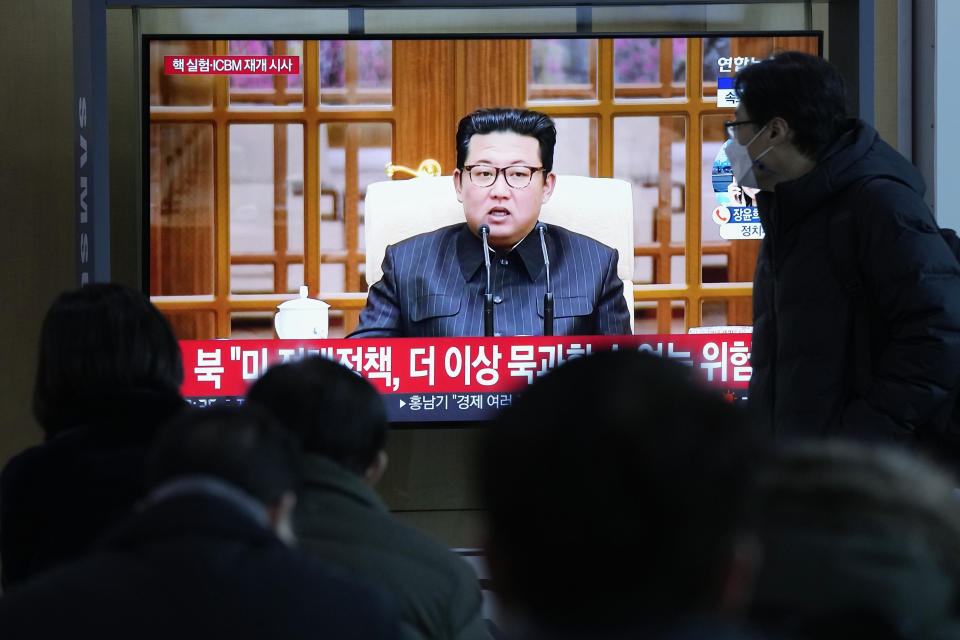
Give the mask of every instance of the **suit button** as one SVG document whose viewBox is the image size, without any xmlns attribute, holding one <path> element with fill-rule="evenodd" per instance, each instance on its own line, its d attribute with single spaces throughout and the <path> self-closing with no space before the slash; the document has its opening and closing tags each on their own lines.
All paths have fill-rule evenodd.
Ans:
<svg viewBox="0 0 960 640">
<path fill-rule="evenodd" d="M 494 295 L 493 302 L 497 304 L 502 303 L 503 299 L 501 296 L 497 295 L 495 297 Z"/>
<path fill-rule="evenodd" d="M 505 258 L 501 258 L 500 260 L 500 264 L 505 266 L 509 264 L 509 260 Z"/>
</svg>

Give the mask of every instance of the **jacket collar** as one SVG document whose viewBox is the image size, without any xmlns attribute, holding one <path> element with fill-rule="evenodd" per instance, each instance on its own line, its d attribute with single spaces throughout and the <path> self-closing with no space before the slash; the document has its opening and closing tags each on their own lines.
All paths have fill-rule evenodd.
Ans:
<svg viewBox="0 0 960 640">
<path fill-rule="evenodd" d="M 302 457 L 303 486 L 305 491 L 317 490 L 325 492 L 332 492 L 340 494 L 367 507 L 383 512 L 389 512 L 383 501 L 373 488 L 359 475 L 347 469 L 330 458 L 319 454 L 305 453 Z"/>
<path fill-rule="evenodd" d="M 188 537 L 231 540 L 259 546 L 286 546 L 279 538 L 233 501 L 219 496 L 203 492 L 191 492 L 174 496 L 146 505 L 132 514 L 103 536 L 98 546 L 109 548 L 136 548 L 148 544 L 152 541 Z"/>
<path fill-rule="evenodd" d="M 538 232 L 534 229 L 509 251 L 502 252 L 491 249 L 491 262 L 497 261 L 506 256 L 519 259 L 531 281 L 535 281 L 540 275 L 544 268 L 542 250 L 539 240 Z M 457 235 L 457 257 L 464 279 L 469 281 L 484 267 L 483 248 L 482 240 L 474 235 L 465 222 Z M 548 252 L 552 252 L 555 246 L 550 233 L 546 233 L 546 240 L 548 247 Z"/>
<path fill-rule="evenodd" d="M 809 214 L 822 208 L 851 184 L 869 177 L 889 177 L 907 185 L 921 196 L 925 189 L 922 178 L 917 169 L 881 139 L 874 128 L 860 120 L 850 119 L 844 131 L 821 155 L 814 169 L 798 179 L 776 185 L 775 194 L 761 192 L 757 199 L 762 208 L 768 208 L 775 201 L 775 218 L 774 223 L 778 233 L 783 233 L 804 220 Z"/>
</svg>

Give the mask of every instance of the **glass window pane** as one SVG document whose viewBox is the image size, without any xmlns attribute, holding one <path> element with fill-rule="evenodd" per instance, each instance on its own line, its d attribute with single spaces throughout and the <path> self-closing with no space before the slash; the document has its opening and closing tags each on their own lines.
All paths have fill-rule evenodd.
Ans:
<svg viewBox="0 0 960 640">
<path fill-rule="evenodd" d="M 717 93 L 717 81 L 719 77 L 731 77 L 730 69 L 726 66 L 721 67 L 721 61 L 730 57 L 730 37 L 713 37 L 701 39 L 703 55 L 702 71 L 703 97 L 715 97 Z"/>
<path fill-rule="evenodd" d="M 727 299 L 713 299 L 703 300 L 701 304 L 702 319 L 700 326 L 750 326 L 752 322 L 752 303 L 750 297 L 735 297 Z"/>
<path fill-rule="evenodd" d="M 321 262 L 321 291 L 344 292 L 347 275 L 341 262 L 347 252 L 358 252 L 362 250 L 363 227 L 361 218 L 363 210 L 361 199 L 370 183 L 386 179 L 384 167 L 392 160 L 392 125 L 388 123 L 327 123 L 319 127 L 319 161 L 321 192 L 321 218 L 319 243 L 323 252 L 342 257 L 339 264 L 328 264 L 327 259 Z M 345 220 L 349 217 L 357 220 L 356 245 L 351 248 Z M 355 176 L 355 182 L 348 184 L 347 176 Z M 347 198 L 350 193 L 359 194 L 359 198 Z M 347 210 L 352 206 L 354 211 Z"/>
<path fill-rule="evenodd" d="M 634 260 L 634 271 L 633 280 L 634 284 L 654 284 L 653 260 L 653 256 L 637 256 Z"/>
<path fill-rule="evenodd" d="M 528 100 L 539 101 L 579 99 L 596 99 L 597 93 L 596 83 L 597 41 L 584 39 L 537 39 L 529 41 Z"/>
<path fill-rule="evenodd" d="M 687 38 L 674 38 L 671 43 L 672 58 L 671 62 L 672 78 L 672 83 L 676 84 L 685 85 L 686 81 L 686 62 Z"/>
<path fill-rule="evenodd" d="M 285 75 L 287 91 L 292 94 L 300 93 L 300 98 L 299 102 L 302 102 L 303 74 L 305 64 L 304 55 L 304 45 L 302 40 L 293 40 L 285 42 L 286 48 L 284 55 L 298 56 L 300 59 L 299 67 L 300 71 L 297 75 Z"/>
<path fill-rule="evenodd" d="M 302 255 L 304 244 L 304 150 L 302 125 L 288 125 L 286 129 L 287 140 L 286 148 L 286 211 L 286 231 L 287 253 Z M 298 292 L 299 285 L 303 283 L 303 260 L 296 262 L 288 262 L 288 292 Z M 295 280 L 290 280 L 290 272 L 298 269 L 300 274 Z"/>
<path fill-rule="evenodd" d="M 682 255 L 672 255 L 670 258 L 670 270 L 671 278 L 670 282 L 675 283 L 681 283 L 685 282 L 685 275 L 684 271 L 685 263 L 685 257 Z"/>
<path fill-rule="evenodd" d="M 686 38 L 669 39 L 647 38 L 619 38 L 613 40 L 613 53 L 614 59 L 613 74 L 615 98 L 619 101 L 658 100 L 673 98 L 682 98 L 685 94 L 686 68 Z"/>
<path fill-rule="evenodd" d="M 645 301 L 635 302 L 635 316 L 634 334 L 657 334 L 657 324 L 656 320 L 657 306 L 655 302 Z"/>
<path fill-rule="evenodd" d="M 232 104 L 258 104 L 281 105 L 302 103 L 302 75 L 304 62 L 302 55 L 303 46 L 301 41 L 245 40 L 228 41 L 228 55 L 265 56 L 296 55 L 300 57 L 300 73 L 296 75 L 229 75 L 230 100 Z"/>
<path fill-rule="evenodd" d="M 344 264 L 340 263 L 321 262 L 320 269 L 321 290 L 325 292 L 341 292 L 345 290 L 345 279 L 346 273 Z"/>
<path fill-rule="evenodd" d="M 558 174 L 590 176 L 597 176 L 597 143 L 598 135 L 596 118 L 572 118 L 558 117 L 554 119 L 557 131 L 557 141 L 554 154 L 554 172 Z"/>
<path fill-rule="evenodd" d="M 292 264 L 303 265 L 302 125 L 274 124 L 247 124 L 230 126 L 230 233 L 231 259 L 231 293 L 275 293 L 297 290 L 288 287 L 287 267 Z M 296 243 L 287 244 L 292 234 Z"/>
<path fill-rule="evenodd" d="M 157 41 L 150 42 L 150 106 L 212 106 L 214 75 L 164 75 L 164 56 L 214 56 L 214 41 Z"/>
<path fill-rule="evenodd" d="M 387 40 L 328 40 L 319 42 L 320 105 L 389 105 L 392 101 L 392 42 Z"/>
<path fill-rule="evenodd" d="M 635 303 L 635 316 L 634 335 L 663 334 L 685 334 L 685 303 L 681 300 L 673 300 L 671 301 L 639 301 Z"/>
<path fill-rule="evenodd" d="M 344 312 L 339 310 L 330 310 L 329 315 L 328 339 L 338 339 L 345 338 L 348 332 L 345 327 L 346 318 Z"/>
<path fill-rule="evenodd" d="M 232 264 L 230 270 L 231 293 L 256 294 L 266 294 L 274 292 L 274 264 L 268 263 L 270 256 L 262 256 L 263 264 Z"/>
<path fill-rule="evenodd" d="M 213 125 L 207 124 L 159 123 L 150 126 L 150 295 L 200 295 L 213 293 L 214 255 L 213 213 L 214 207 Z"/>
<path fill-rule="evenodd" d="M 299 290 L 299 286 L 305 283 L 304 267 L 302 263 L 298 263 L 294 264 L 290 264 L 287 273 L 287 292 L 296 292 Z"/>
<path fill-rule="evenodd" d="M 614 119 L 614 177 L 626 180 L 633 185 L 635 245 L 656 243 L 662 246 L 683 241 L 685 225 L 684 197 L 685 185 L 685 116 L 641 116 L 637 117 L 618 117 Z M 683 267 L 681 262 L 678 281 L 672 267 L 665 267 L 656 274 L 656 283 L 682 282 Z"/>
<path fill-rule="evenodd" d="M 255 312 L 246 311 L 242 312 L 232 312 L 230 316 L 231 326 L 230 339 L 272 339 L 277 338 L 274 327 L 274 312 L 264 311 Z"/>
<path fill-rule="evenodd" d="M 728 302 L 725 300 L 703 300 L 701 304 L 701 313 L 702 315 L 701 326 L 725 326 L 729 324 L 728 319 Z"/>
<path fill-rule="evenodd" d="M 702 282 L 707 283 L 724 283 L 729 282 L 728 265 L 728 257 L 726 253 L 718 253 L 714 254 L 706 254 L 702 255 L 701 269 L 702 271 Z"/>
</svg>

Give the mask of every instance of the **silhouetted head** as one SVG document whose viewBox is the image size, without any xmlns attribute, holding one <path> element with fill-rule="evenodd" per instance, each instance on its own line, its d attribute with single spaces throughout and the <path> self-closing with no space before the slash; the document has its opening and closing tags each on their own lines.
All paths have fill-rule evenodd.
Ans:
<svg viewBox="0 0 960 640">
<path fill-rule="evenodd" d="M 898 449 L 841 441 L 819 441 L 793 444 L 783 449 L 759 477 L 756 519 L 765 558 L 758 576 L 752 616 L 775 634 L 786 633 L 818 640 L 822 638 L 863 637 L 867 629 L 885 629 L 884 633 L 870 632 L 870 638 L 938 638 L 941 627 L 955 625 L 960 603 L 960 508 L 954 478 L 924 460 Z"/>
<path fill-rule="evenodd" d="M 168 321 L 143 293 L 117 284 L 92 284 L 61 294 L 52 304 L 42 323 L 33 406 L 35 416 L 49 436 L 70 425 L 80 407 L 100 394 L 136 389 L 177 393 L 184 377 L 179 346 Z"/>
<path fill-rule="evenodd" d="M 214 407 L 190 410 L 161 431 L 152 448 L 147 461 L 148 486 L 155 488 L 169 481 L 186 476 L 207 476 L 216 478 L 236 487 L 266 506 L 277 504 L 284 495 L 296 493 L 300 482 L 299 448 L 295 436 L 278 424 L 272 415 L 255 407 Z"/>
<path fill-rule="evenodd" d="M 841 134 L 846 120 L 846 88 L 840 72 L 833 64 L 817 56 L 797 51 L 787 51 L 745 67 L 736 74 L 735 90 L 740 100 L 737 120 L 748 119 L 760 128 L 776 117 L 784 118 L 793 134 L 792 143 L 805 156 L 816 159 L 825 148 Z"/>
<path fill-rule="evenodd" d="M 742 510 L 760 443 L 737 409 L 691 379 L 692 369 L 642 352 L 603 352 L 569 361 L 535 382 L 489 429 L 481 466 L 481 491 L 489 519 L 489 557 L 496 590 L 511 607 L 543 626 L 565 629 L 617 628 L 671 621 L 688 614 L 719 609 L 740 532 Z"/>
<path fill-rule="evenodd" d="M 273 366 L 252 386 L 247 395 L 248 402 L 266 409 L 276 416 L 280 423 L 298 436 L 304 452 L 323 455 L 356 473 L 363 476 L 384 446 L 388 428 L 385 406 L 377 390 L 362 377 L 339 363 L 320 357 L 312 357 L 299 361 Z"/>
</svg>

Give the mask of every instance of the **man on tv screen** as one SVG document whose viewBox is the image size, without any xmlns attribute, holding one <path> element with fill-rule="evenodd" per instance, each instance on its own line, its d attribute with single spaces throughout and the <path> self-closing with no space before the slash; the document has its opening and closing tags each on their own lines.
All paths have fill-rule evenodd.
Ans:
<svg viewBox="0 0 960 640">
<path fill-rule="evenodd" d="M 371 287 L 358 327 L 349 337 L 505 336 L 554 334 L 558 335 L 631 334 L 630 315 L 617 272 L 618 251 L 592 239 L 557 226 L 538 223 L 541 206 L 549 200 L 557 178 L 552 170 L 556 131 L 553 121 L 545 114 L 530 110 L 497 108 L 477 110 L 461 119 L 457 133 L 457 169 L 452 173 L 458 200 L 463 204 L 465 222 L 418 235 L 387 248 L 383 264 L 383 277 Z"/>
</svg>

